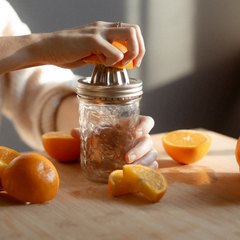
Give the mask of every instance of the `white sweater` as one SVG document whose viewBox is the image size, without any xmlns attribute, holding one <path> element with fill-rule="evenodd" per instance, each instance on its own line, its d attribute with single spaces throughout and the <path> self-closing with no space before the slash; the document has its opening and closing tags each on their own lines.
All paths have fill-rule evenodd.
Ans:
<svg viewBox="0 0 240 240">
<path fill-rule="evenodd" d="M 62 99 L 74 93 L 75 95 L 78 76 L 75 76 L 72 71 L 52 66 L 45 66 L 41 67 L 37 67 L 11 72 L 0 76 L 0 93 L 1 113 L 11 120 L 23 141 L 27 143 L 31 147 L 38 150 L 42 149 L 41 135 L 46 132 L 55 130 L 55 117 L 58 106 Z M 8 36 L 29 34 L 30 32 L 29 28 L 24 23 L 23 24 L 14 10 L 6 0 L 0 0 L 0 36 Z"/>
</svg>

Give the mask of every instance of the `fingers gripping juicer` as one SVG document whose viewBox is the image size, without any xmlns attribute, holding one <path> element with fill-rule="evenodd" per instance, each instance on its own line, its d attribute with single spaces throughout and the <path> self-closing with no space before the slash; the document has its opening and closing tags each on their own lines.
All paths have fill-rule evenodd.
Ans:
<svg viewBox="0 0 240 240">
<path fill-rule="evenodd" d="M 101 182 L 107 182 L 109 174 L 116 169 L 121 169 L 126 162 L 125 157 L 127 152 L 137 144 L 137 140 L 133 137 L 132 133 L 139 121 L 140 107 L 140 102 L 142 94 L 142 81 L 135 79 L 129 78 L 126 69 L 122 69 L 110 67 L 106 67 L 102 65 L 96 65 L 91 77 L 83 78 L 78 80 L 78 87 L 77 92 L 79 100 L 79 111 L 80 115 L 79 119 L 81 142 L 81 166 L 84 176 L 91 180 Z"/>
</svg>

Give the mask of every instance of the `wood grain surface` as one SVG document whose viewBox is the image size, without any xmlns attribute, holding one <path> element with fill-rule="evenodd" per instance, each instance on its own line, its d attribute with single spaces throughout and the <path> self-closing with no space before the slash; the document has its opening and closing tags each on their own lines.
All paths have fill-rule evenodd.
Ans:
<svg viewBox="0 0 240 240">
<path fill-rule="evenodd" d="M 43 239 L 82 239 L 86 240 L 103 239 L 123 240 L 134 239 L 142 240 L 153 239 L 182 239 L 186 240 L 191 239 L 240 239 L 240 177 L 239 168 L 235 159 L 235 150 L 236 140 L 207 130 L 212 139 L 212 143 L 208 154 L 199 162 L 189 165 L 181 165 L 171 159 L 163 149 L 161 141 L 162 134 L 152 135 L 154 146 L 158 151 L 159 172 L 163 173 L 169 184 L 168 190 L 162 199 L 157 203 L 150 203 L 140 194 L 123 196 L 115 198 L 110 196 L 107 184 L 95 183 L 84 178 L 81 171 L 79 162 L 66 164 L 51 160 L 58 170 L 60 177 L 60 187 L 56 197 L 52 200 L 43 204 L 27 204 L 16 201 L 3 192 L 0 193 L 0 239 L 14 240 Z M 39 153 L 50 159 L 44 151 Z"/>
</svg>

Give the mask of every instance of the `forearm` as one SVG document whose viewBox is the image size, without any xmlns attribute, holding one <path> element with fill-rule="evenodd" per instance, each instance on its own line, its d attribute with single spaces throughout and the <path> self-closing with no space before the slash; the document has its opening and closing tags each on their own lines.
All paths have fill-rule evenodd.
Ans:
<svg viewBox="0 0 240 240">
<path fill-rule="evenodd" d="M 21 69 L 45 64 L 43 59 L 42 52 L 42 35 L 38 34 L 28 34 L 30 35 L 14 36 L 0 37 L 0 75 L 8 72 Z"/>
<path fill-rule="evenodd" d="M 79 125 L 78 121 L 79 121 L 78 101 L 76 95 L 72 95 L 62 100 L 57 112 L 56 119 L 56 127 L 57 131 L 69 131 L 74 128 L 78 127 Z"/>
</svg>

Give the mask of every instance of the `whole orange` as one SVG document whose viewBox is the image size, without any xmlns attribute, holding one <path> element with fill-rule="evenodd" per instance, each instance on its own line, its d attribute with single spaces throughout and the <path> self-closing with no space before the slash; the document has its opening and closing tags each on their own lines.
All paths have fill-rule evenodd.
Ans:
<svg viewBox="0 0 240 240">
<path fill-rule="evenodd" d="M 4 171 L 2 177 L 2 184 L 5 191 L 11 196 L 21 201 L 35 203 L 42 203 L 50 200 L 54 198 L 58 190 L 59 186 L 59 177 L 56 169 L 52 163 L 46 158 L 38 154 L 34 153 L 29 153 L 27 154 L 23 154 L 11 161 Z"/>
<path fill-rule="evenodd" d="M 63 162 L 69 162 L 77 160 L 80 156 L 80 139 L 73 138 L 70 133 L 71 132 L 59 132 L 55 131 L 57 132 L 49 132 L 42 135 L 42 142 L 45 150 L 48 154 L 51 157 L 56 160 Z"/>
<path fill-rule="evenodd" d="M 235 156 L 238 164 L 240 167 L 240 136 L 237 141 L 236 147 L 235 150 Z"/>
</svg>

